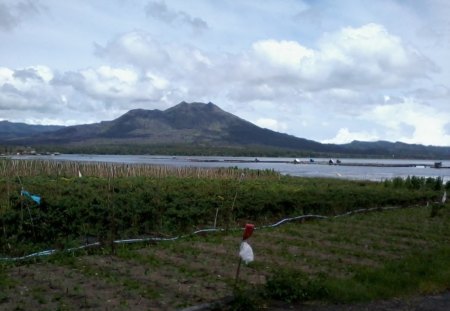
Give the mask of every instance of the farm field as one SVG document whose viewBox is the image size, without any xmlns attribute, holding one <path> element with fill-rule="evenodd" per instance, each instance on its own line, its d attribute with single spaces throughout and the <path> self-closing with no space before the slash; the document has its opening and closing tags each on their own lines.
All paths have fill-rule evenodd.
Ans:
<svg viewBox="0 0 450 311">
<path fill-rule="evenodd" d="M 241 268 L 239 291 L 244 293 L 240 303 L 252 302 L 260 307 L 269 306 L 272 299 L 294 301 L 299 299 L 298 293 L 289 291 L 289 286 L 302 284 L 304 300 L 338 302 L 349 302 L 436 293 L 450 288 L 450 268 L 448 264 L 450 257 L 450 208 L 442 208 L 435 217 L 430 217 L 430 207 L 417 207 L 360 214 L 332 219 L 290 223 L 276 228 L 256 230 L 250 240 L 255 254 L 255 261 Z M 0 288 L 0 306 L 2 310 L 172 310 L 215 300 L 232 295 L 238 258 L 237 254 L 242 231 L 231 231 L 227 233 L 215 233 L 152 244 L 117 247 L 115 256 L 110 254 L 107 249 L 71 254 L 64 253 L 23 263 L 2 265 Z M 269 290 L 272 296 L 257 293 Z"/>
<path fill-rule="evenodd" d="M 410 177 L 376 182 L 282 176 L 274 171 L 239 170 L 235 168 L 219 169 L 176 168 L 63 162 L 21 161 L 4 160 L 0 165 L 0 310 L 174 310 L 227 298 L 228 304 L 217 309 L 244 310 L 270 308 L 277 301 L 287 304 L 354 303 L 445 292 L 450 286 L 450 206 L 440 202 L 444 192 L 450 190 L 450 183 L 443 184 L 442 179 Z M 255 253 L 255 261 L 241 267 L 239 282 L 235 282 L 242 228 L 246 223 L 254 223 L 257 228 L 249 241 Z M 321 215 L 327 219 L 309 218 L 272 228 L 262 227 L 288 217 L 311 215 Z M 168 238 L 183 235 L 177 240 L 128 244 L 119 244 L 118 240 L 137 238 Z M 13 261 L 9 259 L 48 249 L 56 251 L 52 256 Z M 216 226 L 223 231 L 190 235 L 193 231 Z M 95 242 L 101 246 L 73 251 L 67 249 Z"/>
</svg>

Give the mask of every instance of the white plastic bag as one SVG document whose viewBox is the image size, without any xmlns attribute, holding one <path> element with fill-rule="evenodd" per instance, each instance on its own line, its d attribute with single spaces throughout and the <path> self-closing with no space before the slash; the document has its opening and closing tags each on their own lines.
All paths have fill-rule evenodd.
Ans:
<svg viewBox="0 0 450 311">
<path fill-rule="evenodd" d="M 243 261 L 247 264 L 250 262 L 251 262 L 254 260 L 254 256 L 253 251 L 251 247 L 247 242 L 243 241 L 244 242 L 241 242 L 239 255 Z"/>
</svg>

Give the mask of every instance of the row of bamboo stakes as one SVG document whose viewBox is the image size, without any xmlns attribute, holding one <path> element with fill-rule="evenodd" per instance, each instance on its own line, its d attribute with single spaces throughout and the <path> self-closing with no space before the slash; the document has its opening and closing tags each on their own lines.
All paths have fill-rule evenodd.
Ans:
<svg viewBox="0 0 450 311">
<path fill-rule="evenodd" d="M 246 179 L 265 178 L 270 177 L 279 178 L 279 173 L 272 170 L 256 170 L 229 168 L 210 168 L 188 167 L 162 166 L 158 165 L 97 162 L 54 161 L 50 160 L 31 160 L 9 159 L 2 159 L 0 162 L 0 177 L 14 177 L 18 176 L 25 177 L 39 176 L 72 177 L 89 177 L 112 178 L 135 177 L 143 177 L 164 178 L 168 177 L 191 178 L 222 179 L 239 179 L 244 172 Z"/>
</svg>

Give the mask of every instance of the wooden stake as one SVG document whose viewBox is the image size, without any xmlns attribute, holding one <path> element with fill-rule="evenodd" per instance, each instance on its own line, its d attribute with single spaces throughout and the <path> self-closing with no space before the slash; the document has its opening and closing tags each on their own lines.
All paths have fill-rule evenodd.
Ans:
<svg viewBox="0 0 450 311">
<path fill-rule="evenodd" d="M 213 228 L 215 229 L 216 227 L 217 220 L 219 209 L 220 208 L 216 208 L 216 212 L 214 222 Z"/>
<path fill-rule="evenodd" d="M 239 260 L 236 272 L 235 281 L 234 288 L 234 292 L 236 292 L 238 282 L 239 278 L 241 264 L 242 260 L 240 256 L 239 255 Z"/>
</svg>

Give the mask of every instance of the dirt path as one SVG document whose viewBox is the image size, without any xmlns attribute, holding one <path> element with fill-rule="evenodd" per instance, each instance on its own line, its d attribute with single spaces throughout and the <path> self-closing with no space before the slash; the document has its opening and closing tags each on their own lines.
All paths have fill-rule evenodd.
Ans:
<svg viewBox="0 0 450 311">
<path fill-rule="evenodd" d="M 48 263 L 39 263 L 34 265 L 17 267 L 11 270 L 9 275 L 14 281 L 15 285 L 3 291 L 3 298 L 0 302 L 0 310 L 75 310 L 84 309 L 95 310 L 138 310 L 163 309 L 164 305 L 155 300 L 147 299 L 119 284 L 112 284 L 94 274 L 90 276 L 82 275 L 80 271 L 69 267 L 60 266 Z"/>
</svg>

